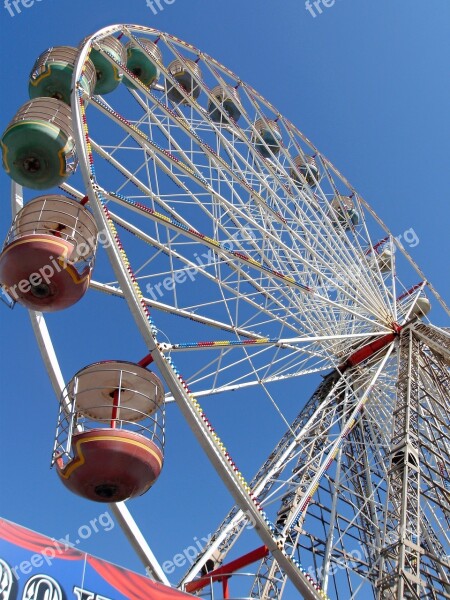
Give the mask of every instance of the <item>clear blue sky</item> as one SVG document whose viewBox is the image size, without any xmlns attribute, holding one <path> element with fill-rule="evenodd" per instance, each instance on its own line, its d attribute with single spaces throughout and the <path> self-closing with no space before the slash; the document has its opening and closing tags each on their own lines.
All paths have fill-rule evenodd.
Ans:
<svg viewBox="0 0 450 600">
<path fill-rule="evenodd" d="M 421 1 L 413 0 L 339 0 L 314 18 L 305 8 L 303 0 L 227 0 L 176 0 L 154 16 L 144 0 L 40 0 L 12 16 L 0 5 L 3 56 L 0 125 L 2 132 L 19 106 L 27 100 L 27 76 L 37 55 L 51 45 L 76 45 L 86 35 L 110 23 L 141 23 L 172 33 L 200 48 L 233 70 L 265 96 L 321 149 L 368 201 L 397 236 L 412 228 L 419 242 L 409 250 L 442 295 L 449 300 L 449 231 L 450 81 L 448 76 L 450 7 L 448 0 Z M 32 335 L 26 311 L 18 306 L 12 311 L 0 305 L 1 341 L 0 386 L 0 515 L 54 537 L 76 534 L 77 529 L 105 511 L 105 507 L 76 498 L 65 491 L 49 468 L 57 406 Z M 214 530 L 232 502 L 204 458 L 175 408 L 169 410 L 169 439 L 166 464 L 161 481 L 145 496 L 129 505 L 161 563 Z M 65 376 L 69 379 L 84 353 L 95 356 L 95 328 L 108 322 L 103 297 L 88 298 L 78 315 L 92 323 L 93 339 L 77 339 L 77 331 L 65 329 L 62 317 L 58 334 L 64 356 Z M 213 408 L 213 419 L 230 419 L 239 412 L 242 428 L 236 437 L 257 426 L 261 428 L 261 440 L 267 437 L 267 443 L 239 461 L 249 479 L 283 428 L 273 428 L 263 415 L 257 420 L 257 407 L 240 401 Z M 139 569 L 140 565 L 116 528 L 109 532 L 95 534 L 83 544 L 83 549 L 113 561 Z M 143 347 L 131 322 L 120 324 L 117 337 L 111 340 L 111 356 L 140 359 Z M 4 238 L 10 223 L 8 177 L 1 171 L 0 235 Z M 438 324 L 445 324 L 438 309 L 429 316 Z M 208 502 L 198 503 L 198 494 L 208 498 Z M 183 571 L 179 568 L 174 575 L 175 582 Z"/>
</svg>

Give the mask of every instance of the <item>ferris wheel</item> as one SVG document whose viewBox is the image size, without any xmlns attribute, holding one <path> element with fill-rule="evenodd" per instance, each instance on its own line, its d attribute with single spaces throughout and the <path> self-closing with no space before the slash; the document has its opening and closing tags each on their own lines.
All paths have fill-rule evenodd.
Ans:
<svg viewBox="0 0 450 600">
<path fill-rule="evenodd" d="M 30 101 L 20 108 L 2 137 L 3 165 L 12 178 L 13 223 L 0 256 L 0 281 L 10 300 L 30 308 L 36 337 L 60 404 L 52 462 L 63 484 L 75 493 L 95 501 L 116 503 L 142 494 L 156 484 L 164 462 L 165 419 L 179 409 L 235 503 L 177 586 L 182 590 L 202 597 L 209 588 L 216 598 L 393 598 L 450 598 L 450 539 L 449 330 L 430 325 L 425 317 L 432 306 L 426 292 L 450 314 L 442 299 L 373 210 L 312 143 L 262 96 L 217 61 L 174 36 L 146 27 L 118 24 L 87 37 L 78 48 L 58 47 L 45 51 L 35 62 L 29 81 Z M 65 381 L 56 342 L 51 341 L 52 320 L 42 315 L 69 308 L 97 292 L 104 295 L 104 310 L 123 299 L 149 352 L 140 361 L 124 343 L 124 356 L 89 364 Z M 256 474 L 245 477 L 221 436 L 221 424 L 208 419 L 208 404 L 218 398 L 224 404 L 234 391 L 260 399 L 261 416 L 270 409 L 287 429 Z M 123 505 L 116 504 L 116 514 L 156 580 L 170 584 Z M 286 388 L 299 411 L 294 421 L 284 415 Z M 309 399 L 302 394 L 303 381 L 323 377 Z M 261 544 L 249 551 L 246 536 L 258 534 Z M 238 575 L 245 568 L 246 592 Z M 250 444 L 242 443 L 242 453 L 253 451 Z"/>
</svg>

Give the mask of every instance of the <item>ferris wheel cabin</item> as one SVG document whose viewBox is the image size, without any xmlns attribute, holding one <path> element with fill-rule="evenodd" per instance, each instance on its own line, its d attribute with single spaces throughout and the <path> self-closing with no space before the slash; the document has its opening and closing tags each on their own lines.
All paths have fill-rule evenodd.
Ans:
<svg viewBox="0 0 450 600">
<path fill-rule="evenodd" d="M 215 104 L 212 99 L 209 101 L 208 110 L 210 117 L 214 122 L 221 123 L 228 123 L 229 119 L 223 114 L 225 112 L 227 116 L 235 122 L 237 122 L 241 116 L 239 96 L 236 89 L 228 86 L 217 86 L 211 90 L 211 95 L 223 109 L 222 112 Z"/>
<path fill-rule="evenodd" d="M 145 493 L 157 479 L 163 466 L 164 420 L 164 396 L 162 383 L 155 374 L 136 364 L 122 361 L 106 361 L 87 366 L 76 374 L 66 387 L 60 399 L 60 413 L 54 448 L 53 462 L 64 485 L 72 492 L 88 499 L 100 502 L 119 502 Z"/>
<path fill-rule="evenodd" d="M 316 187 L 320 179 L 320 172 L 314 157 L 312 156 L 305 156 L 299 155 L 293 159 L 295 167 L 290 169 L 290 174 L 295 183 L 300 189 L 306 186 L 305 184 L 312 188 Z"/>
<path fill-rule="evenodd" d="M 393 256 L 392 252 L 389 248 L 385 248 L 377 257 L 377 262 L 381 273 L 387 273 L 392 271 L 393 260 Z"/>
<path fill-rule="evenodd" d="M 256 132 L 253 136 L 253 140 L 256 148 L 264 158 L 270 158 L 271 154 L 277 154 L 281 148 L 282 138 L 281 131 L 276 121 L 270 120 L 258 119 L 254 125 Z"/>
<path fill-rule="evenodd" d="M 422 295 L 418 297 L 413 306 L 411 311 L 411 315 L 420 319 L 424 317 L 430 312 L 431 308 L 431 302 L 427 297 Z"/>
<path fill-rule="evenodd" d="M 60 310 L 75 304 L 87 291 L 93 266 L 97 242 L 97 228 L 90 212 L 75 200 L 61 195 L 48 195 L 38 197 L 28 203 L 17 215 L 12 224 L 0 257 L 0 282 L 6 289 L 11 297 L 27 308 L 47 312 Z"/>
<path fill-rule="evenodd" d="M 359 214 L 355 208 L 355 204 L 351 196 L 347 196 L 337 195 L 331 203 L 331 209 L 330 216 L 335 227 L 342 226 L 344 230 L 348 230 L 359 224 Z"/>
<path fill-rule="evenodd" d="M 131 40 L 125 47 L 127 55 L 126 64 L 129 71 L 144 85 L 148 87 L 152 86 L 158 79 L 160 75 L 160 71 L 156 63 L 162 61 L 162 55 L 159 49 L 155 43 L 144 38 L 138 40 L 142 47 L 138 47 Z M 136 87 L 130 79 L 125 78 L 124 82 L 127 87 L 132 88 Z"/>
<path fill-rule="evenodd" d="M 23 186 L 33 189 L 44 190 L 61 184 L 71 174 L 75 171 L 77 163 L 70 108 L 62 101 L 52 98 L 37 98 L 28 102 L 21 107 L 7 128 L 2 138 L 1 143 L 3 155 L 3 166 L 12 179 Z"/>
<path fill-rule="evenodd" d="M 42 97 L 48 97 L 60 100 L 70 105 L 70 100 L 72 85 L 72 79 L 74 68 L 79 52 L 77 48 L 68 46 L 61 46 L 48 49 L 41 54 L 36 61 L 31 72 L 29 82 L 29 95 L 31 99 Z M 96 82 L 96 71 L 92 62 L 88 59 L 86 63 L 80 83 L 81 86 L 90 96 L 94 90 Z"/>
<path fill-rule="evenodd" d="M 196 79 L 201 80 L 202 76 L 200 68 L 195 61 L 188 59 L 181 60 L 176 59 L 169 64 L 168 69 L 169 72 L 186 94 L 196 100 L 197 100 L 200 94 L 201 90 L 200 86 L 197 84 Z M 176 87 L 166 80 L 167 95 L 170 100 L 175 103 L 185 103 L 186 101 L 184 97 Z M 189 68 L 189 70 L 186 69 L 186 64 Z M 195 75 L 193 76 L 190 71 Z"/>
<path fill-rule="evenodd" d="M 106 53 L 115 61 L 119 63 L 126 64 L 127 60 L 127 53 L 126 48 L 122 45 L 120 41 L 113 36 L 108 36 L 98 42 L 99 51 L 93 46 L 89 57 L 95 67 L 96 75 L 96 82 L 94 90 L 94 94 L 107 94 L 113 91 L 118 87 L 122 80 L 123 74 L 119 71 L 118 67 L 108 60 L 104 54 Z M 83 46 L 86 40 L 85 38 L 80 45 Z"/>
</svg>

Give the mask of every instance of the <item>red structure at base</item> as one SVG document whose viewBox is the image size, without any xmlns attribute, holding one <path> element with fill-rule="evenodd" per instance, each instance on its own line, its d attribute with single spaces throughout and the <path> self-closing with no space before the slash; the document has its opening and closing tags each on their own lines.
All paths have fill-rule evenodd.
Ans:
<svg viewBox="0 0 450 600">
<path fill-rule="evenodd" d="M 186 584 L 186 592 L 197 592 L 211 585 L 215 582 L 222 582 L 224 600 L 229 599 L 228 581 L 236 572 L 268 556 L 269 552 L 268 547 L 264 545 L 220 567 L 209 572 L 200 578 Z"/>
</svg>

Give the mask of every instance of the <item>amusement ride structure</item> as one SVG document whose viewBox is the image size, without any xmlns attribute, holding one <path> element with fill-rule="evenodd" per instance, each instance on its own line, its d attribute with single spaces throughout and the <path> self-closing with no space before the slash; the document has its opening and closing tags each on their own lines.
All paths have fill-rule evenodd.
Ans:
<svg viewBox="0 0 450 600">
<path fill-rule="evenodd" d="M 235 503 L 177 586 L 193 596 L 214 593 L 214 598 L 319 598 L 450 599 L 450 437 L 449 433 L 450 331 L 427 323 L 431 301 L 450 314 L 442 298 L 367 203 L 301 132 L 250 86 L 211 57 L 171 35 L 133 24 L 107 27 L 83 40 L 78 47 L 51 47 L 37 59 L 29 79 L 29 101 L 20 108 L 2 136 L 3 166 L 12 179 L 13 221 L 0 257 L 0 281 L 10 301 L 29 308 L 36 337 L 60 405 L 52 462 L 63 484 L 76 494 L 95 501 L 114 503 L 117 518 L 155 579 L 168 585 L 167 578 L 121 501 L 143 494 L 155 483 L 163 466 L 165 419 L 178 407 Z M 87 365 L 65 382 L 47 313 L 67 309 L 97 292 L 104 294 L 105 307 L 123 298 L 149 353 L 137 363 L 129 355 Z M 211 423 L 206 414 L 211 397 L 225 400 L 237 390 L 258 396 L 286 421 L 286 432 L 253 478 L 247 480 L 221 438 L 220 423 Z M 298 416 L 289 423 L 279 407 L 277 391 L 289 382 Z M 323 379 L 309 399 L 302 396 L 300 382 L 321 375 Z M 231 591 L 241 569 L 252 572 L 246 591 Z M 249 521 L 261 541 L 252 551 L 245 550 Z M 104 261 L 93 270 L 99 253 Z"/>
</svg>

